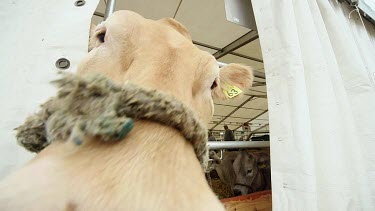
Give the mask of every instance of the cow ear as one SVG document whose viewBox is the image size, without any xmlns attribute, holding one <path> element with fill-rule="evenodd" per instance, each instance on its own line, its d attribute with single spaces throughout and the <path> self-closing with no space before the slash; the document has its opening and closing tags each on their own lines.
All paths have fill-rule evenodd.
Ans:
<svg viewBox="0 0 375 211">
<path fill-rule="evenodd" d="M 232 159 L 230 161 L 232 165 L 234 163 L 235 159 Z"/>
<path fill-rule="evenodd" d="M 257 159 L 257 164 L 259 168 L 267 168 L 269 166 L 270 162 L 269 158 L 265 157 L 261 155 L 259 155 L 259 157 Z"/>
<path fill-rule="evenodd" d="M 247 154 L 249 158 L 255 160 L 253 161 L 257 162 L 257 156 L 250 152 L 247 152 Z"/>
<path fill-rule="evenodd" d="M 91 39 L 94 34 L 96 26 L 95 24 L 91 23 L 90 27 L 89 36 L 89 40 L 88 51 L 91 51 L 95 46 L 95 41 L 94 43 L 93 39 Z"/>
<path fill-rule="evenodd" d="M 232 98 L 240 96 L 245 90 L 251 86 L 253 82 L 253 78 L 254 78 L 252 69 L 248 66 L 243 65 L 239 64 L 230 64 L 225 66 L 220 69 L 220 73 L 218 85 L 213 91 L 213 97 L 223 100 Z"/>
</svg>

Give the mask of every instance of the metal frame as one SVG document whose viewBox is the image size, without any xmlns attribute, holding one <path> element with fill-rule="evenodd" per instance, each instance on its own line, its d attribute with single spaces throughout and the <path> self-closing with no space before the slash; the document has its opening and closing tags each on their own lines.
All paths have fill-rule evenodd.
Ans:
<svg viewBox="0 0 375 211">
<path fill-rule="evenodd" d="M 265 98 L 266 100 L 267 96 L 266 94 L 246 94 L 246 93 L 243 95 L 248 96 L 253 96 L 259 98 Z M 250 90 L 248 91 L 252 91 L 254 90 Z"/>
<path fill-rule="evenodd" d="M 222 106 L 227 107 L 231 107 L 236 108 L 237 106 L 230 105 L 217 103 L 214 103 L 214 105 Z M 255 110 L 264 111 L 264 109 L 252 108 L 246 107 L 242 107 L 240 108 L 251 110 Z"/>
<path fill-rule="evenodd" d="M 244 58 L 250 60 L 255 61 L 261 63 L 263 63 L 263 60 L 256 58 L 245 55 L 239 53 L 233 52 L 229 52 L 228 54 Z M 214 50 L 220 51 L 222 49 L 220 48 L 206 44 L 196 41 L 193 40 L 193 44 L 207 48 Z"/>
<path fill-rule="evenodd" d="M 269 131 L 260 131 L 254 132 L 255 131 L 251 132 L 252 135 L 259 134 L 269 134 Z M 222 130 L 210 130 L 213 132 L 222 132 Z M 221 140 L 216 140 L 219 141 L 223 141 Z M 267 125 L 268 127 L 268 124 Z"/>
<path fill-rule="evenodd" d="M 215 53 L 212 55 L 217 59 L 218 59 L 226 55 L 230 52 L 232 52 L 241 47 L 259 38 L 257 31 L 252 30 L 226 46 Z M 256 58 L 252 58 L 252 60 L 260 62 L 264 62 L 261 60 Z"/>
<path fill-rule="evenodd" d="M 270 123 L 266 124 L 258 128 L 250 133 L 246 139 L 246 141 L 249 141 L 251 136 L 257 133 L 257 131 L 258 131 L 270 125 L 268 124 Z"/>
<path fill-rule="evenodd" d="M 266 113 L 267 111 L 268 113 L 268 109 L 266 110 L 265 110 L 259 114 L 247 121 L 246 123 L 249 123 L 257 118 L 262 115 Z M 235 130 L 236 130 L 242 126 L 240 126 L 234 129 Z"/>
<path fill-rule="evenodd" d="M 106 15 L 100 12 L 95 11 L 94 14 L 96 16 L 104 18 L 104 15 Z"/>
<path fill-rule="evenodd" d="M 268 124 L 270 123 L 268 123 L 264 125 L 251 132 L 251 134 L 253 134 L 262 129 L 270 125 Z"/>
<path fill-rule="evenodd" d="M 238 106 L 231 112 L 223 118 L 211 128 L 211 130 L 213 129 L 221 123 L 231 115 L 239 109 L 248 102 L 252 100 L 255 97 L 253 96 L 250 97 Z"/>
<path fill-rule="evenodd" d="M 104 20 L 106 20 L 115 10 L 115 8 L 116 0 L 107 0 L 107 2 L 104 16 Z"/>
<path fill-rule="evenodd" d="M 228 149 L 237 149 L 256 148 L 263 148 L 270 147 L 270 142 L 268 141 L 209 141 L 207 144 L 209 150 Z"/>
</svg>

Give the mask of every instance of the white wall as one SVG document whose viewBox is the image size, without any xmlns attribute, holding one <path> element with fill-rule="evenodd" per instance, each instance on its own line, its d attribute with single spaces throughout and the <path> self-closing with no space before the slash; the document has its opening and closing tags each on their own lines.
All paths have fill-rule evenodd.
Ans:
<svg viewBox="0 0 375 211">
<path fill-rule="evenodd" d="M 87 46 L 90 20 L 99 0 L 86 0 L 86 4 L 81 7 L 75 7 L 74 1 L 58 0 L 40 0 L 36 1 L 24 0 L 0 0 L 0 24 L 1 28 L 0 51 L 0 136 L 0 179 L 29 160 L 33 155 L 21 147 L 16 143 L 14 128 L 22 124 L 26 117 L 36 111 L 39 105 L 56 92 L 49 82 L 57 77 L 57 69 L 54 64 L 58 58 L 64 57 L 70 60 L 71 64 L 69 71 L 74 71 L 77 64 L 87 52 Z"/>
</svg>

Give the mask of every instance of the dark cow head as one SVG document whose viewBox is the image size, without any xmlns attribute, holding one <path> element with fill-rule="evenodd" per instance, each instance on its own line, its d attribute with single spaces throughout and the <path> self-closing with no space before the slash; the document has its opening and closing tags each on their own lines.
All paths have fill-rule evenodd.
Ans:
<svg viewBox="0 0 375 211">
<path fill-rule="evenodd" d="M 215 163 L 215 157 L 216 153 L 212 152 L 213 165 L 214 167 L 210 169 L 214 169 L 222 182 L 230 186 L 232 190 L 234 195 L 243 195 L 251 193 L 258 191 L 267 190 L 271 188 L 270 158 L 268 153 L 260 152 L 255 152 L 251 153 L 246 151 L 232 151 L 230 152 L 226 152 L 224 153 L 222 161 Z"/>
<path fill-rule="evenodd" d="M 246 151 L 241 151 L 233 163 L 233 168 L 236 176 L 235 179 L 235 183 L 233 189 L 233 191 L 236 196 L 238 195 L 242 195 L 247 194 L 253 192 L 252 188 L 252 184 L 259 171 L 257 164 L 257 160 L 255 156 L 251 154 Z"/>
</svg>

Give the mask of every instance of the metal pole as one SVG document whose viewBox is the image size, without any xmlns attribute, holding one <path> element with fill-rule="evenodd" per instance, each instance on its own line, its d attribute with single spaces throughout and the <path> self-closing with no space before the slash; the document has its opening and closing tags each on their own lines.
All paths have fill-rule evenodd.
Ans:
<svg viewBox="0 0 375 211">
<path fill-rule="evenodd" d="M 107 0 L 107 2 L 104 16 L 104 20 L 105 20 L 114 12 L 115 8 L 116 0 Z"/>
<path fill-rule="evenodd" d="M 268 141 L 225 141 L 209 141 L 208 143 L 208 147 L 210 150 L 227 149 L 235 149 L 254 148 L 261 148 L 270 147 L 270 142 Z"/>
</svg>

